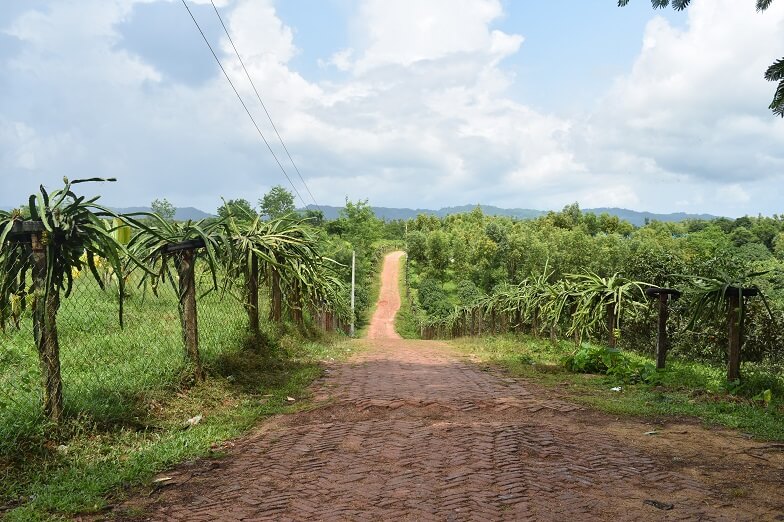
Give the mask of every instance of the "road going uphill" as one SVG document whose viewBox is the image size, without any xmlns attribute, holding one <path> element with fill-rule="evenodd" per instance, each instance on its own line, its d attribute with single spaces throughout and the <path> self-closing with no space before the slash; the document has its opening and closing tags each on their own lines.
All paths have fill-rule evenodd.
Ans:
<svg viewBox="0 0 784 522">
<path fill-rule="evenodd" d="M 251 437 L 238 441 L 225 458 L 185 464 L 167 474 L 174 482 L 141 501 L 146 514 L 141 519 L 194 521 L 221 520 L 488 520 L 784 520 L 783 461 L 780 451 L 768 451 L 773 445 L 750 441 L 740 433 L 707 429 L 688 421 L 660 425 L 655 435 L 648 421 L 614 417 L 560 399 L 558 393 L 477 364 L 442 342 L 402 340 L 394 331 L 394 316 L 400 305 L 398 273 L 402 253 L 396 251 L 385 258 L 379 302 L 366 339 L 354 341 L 365 345 L 361 353 L 345 364 L 335 365 L 313 387 L 314 409 L 268 420 Z"/>
</svg>

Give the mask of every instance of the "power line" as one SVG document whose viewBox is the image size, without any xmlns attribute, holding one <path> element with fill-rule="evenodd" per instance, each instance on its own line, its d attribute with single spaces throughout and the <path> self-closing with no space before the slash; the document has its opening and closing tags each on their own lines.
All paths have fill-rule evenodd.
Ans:
<svg viewBox="0 0 784 522">
<path fill-rule="evenodd" d="M 269 113 L 251 77 L 231 36 L 213 0 L 211 0 L 212 5 L 228 39 L 231 44 L 240 63 L 258 99 L 282 146 L 295 169 L 302 183 L 316 206 L 321 210 L 321 208 L 314 197 L 292 157 Z"/>
<path fill-rule="evenodd" d="M 190 9 L 185 0 L 181 0 L 213 56 L 246 112 L 260 136 L 269 150 L 285 177 L 304 206 L 306 206 L 305 202 L 283 166 L 277 157 L 252 115 L 226 71 L 221 62 L 196 19 Z"/>
</svg>

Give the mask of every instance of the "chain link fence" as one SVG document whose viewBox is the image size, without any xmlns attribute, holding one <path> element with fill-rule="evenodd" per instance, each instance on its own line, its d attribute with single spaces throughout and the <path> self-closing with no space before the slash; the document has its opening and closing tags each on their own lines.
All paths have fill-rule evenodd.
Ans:
<svg viewBox="0 0 784 522">
<path fill-rule="evenodd" d="M 128 424 L 149 414 L 150 401 L 167 389 L 174 390 L 192 378 L 190 361 L 186 356 L 176 275 L 171 281 L 159 281 L 156 287 L 143 278 L 140 269 L 124 275 L 125 288 L 121 326 L 118 274 L 98 259 L 96 266 L 101 285 L 89 271 L 72 273 L 73 285 L 70 294 L 61 293 L 47 298 L 60 300 L 55 321 L 50 324 L 59 347 L 59 369 L 62 394 L 62 419 L 84 425 Z M 18 453 L 26 447 L 40 445 L 53 426 L 45 397 L 58 383 L 46 382 L 45 375 L 53 375 L 53 361 L 46 362 L 36 335 L 36 300 L 43 298 L 32 283 L 33 274 L 29 274 L 25 286 L 12 296 L 12 313 L 4 319 L 4 330 L 0 332 L 0 457 Z M 239 295 L 222 287 L 214 290 L 211 277 L 197 259 L 194 272 L 197 305 L 199 350 L 203 363 L 208 369 L 224 356 L 242 349 L 248 330 L 248 316 Z"/>
</svg>

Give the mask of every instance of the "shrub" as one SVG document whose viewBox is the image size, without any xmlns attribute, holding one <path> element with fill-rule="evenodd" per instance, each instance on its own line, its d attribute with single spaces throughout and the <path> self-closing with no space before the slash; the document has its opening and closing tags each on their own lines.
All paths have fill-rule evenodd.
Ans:
<svg viewBox="0 0 784 522">
<path fill-rule="evenodd" d="M 449 300 L 448 296 L 441 286 L 439 282 L 432 278 L 423 278 L 419 285 L 418 292 L 420 305 L 427 313 L 431 317 L 445 318 L 453 310 L 453 306 Z"/>
<path fill-rule="evenodd" d="M 570 371 L 577 373 L 588 373 L 605 374 L 620 382 L 629 384 L 642 382 L 650 384 L 654 384 L 660 382 L 660 375 L 653 364 L 634 362 L 618 350 L 584 343 L 574 352 L 563 359 L 563 366 Z"/>
</svg>

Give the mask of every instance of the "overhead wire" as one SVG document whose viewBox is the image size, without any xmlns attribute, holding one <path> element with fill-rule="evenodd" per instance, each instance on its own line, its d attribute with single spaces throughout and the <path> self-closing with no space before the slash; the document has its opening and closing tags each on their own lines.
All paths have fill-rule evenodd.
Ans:
<svg viewBox="0 0 784 522">
<path fill-rule="evenodd" d="M 280 161 L 264 135 L 228 74 L 198 22 L 187 4 L 186 0 L 181 0 L 184 6 L 220 68 L 233 90 L 248 116 L 251 120 L 258 133 L 274 158 L 281 171 L 304 206 L 308 206 L 307 205 Z"/>
<path fill-rule="evenodd" d="M 291 163 L 298 175 L 300 180 L 310 196 L 315 206 L 321 210 L 321 208 L 317 202 L 294 160 L 283 140 L 265 104 L 262 99 L 258 90 L 227 28 L 213 0 L 210 0 L 219 21 L 250 83 L 256 96 L 277 136 L 280 143 L 287 155 Z"/>
</svg>

